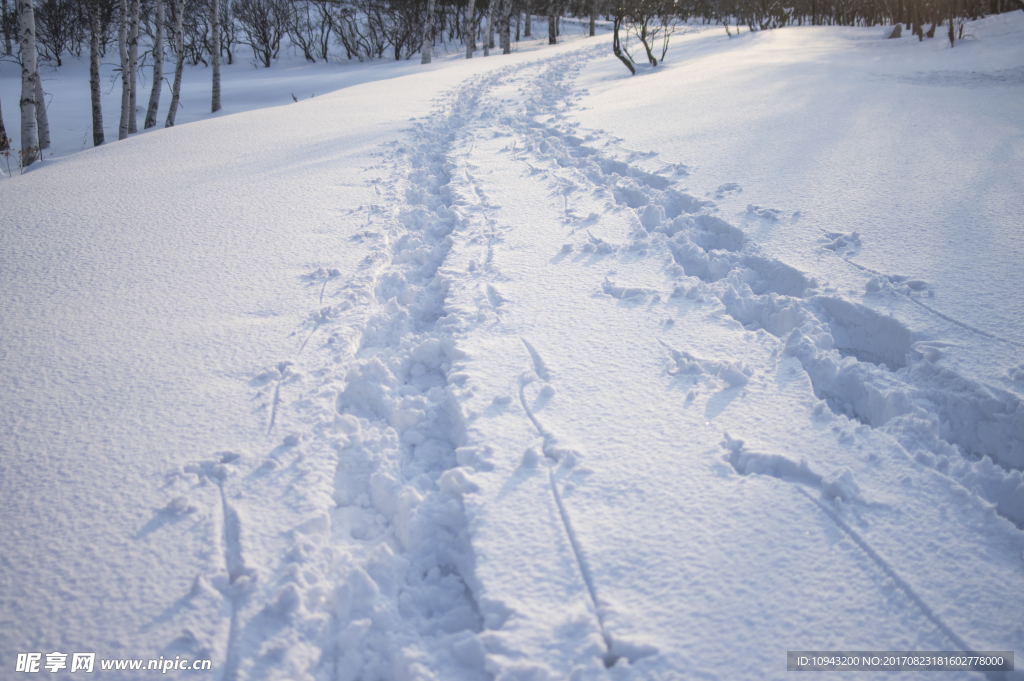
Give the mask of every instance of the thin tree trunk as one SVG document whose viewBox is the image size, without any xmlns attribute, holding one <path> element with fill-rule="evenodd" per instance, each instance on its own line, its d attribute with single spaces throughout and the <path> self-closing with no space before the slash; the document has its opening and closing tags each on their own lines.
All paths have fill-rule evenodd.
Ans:
<svg viewBox="0 0 1024 681">
<path fill-rule="evenodd" d="M 184 60 L 183 18 L 184 10 L 184 0 L 171 0 L 174 25 L 174 36 L 176 56 L 175 74 L 172 89 L 172 97 L 165 127 L 174 127 L 176 114 L 179 102 L 180 89 Z"/>
<path fill-rule="evenodd" d="M 496 5 L 500 0 L 489 0 L 486 35 L 484 37 L 484 57 L 489 56 L 489 50 L 494 47 L 494 42 L 493 38 L 494 34 L 493 25 Z"/>
<path fill-rule="evenodd" d="M 435 4 L 435 0 L 428 0 L 427 18 L 424 26 L 422 54 L 421 59 L 421 64 L 427 64 L 431 63 Z"/>
<path fill-rule="evenodd" d="M 129 133 L 129 114 L 131 102 L 131 89 L 128 46 L 128 31 L 129 15 L 128 0 L 121 0 L 120 5 L 121 12 L 118 37 L 118 44 L 121 67 L 122 91 L 121 116 L 119 124 L 118 140 L 126 139 Z"/>
<path fill-rule="evenodd" d="M 130 81 L 130 112 L 128 133 L 137 133 L 137 89 L 136 85 L 137 77 L 139 30 L 140 14 L 140 0 L 131 0 L 131 9 L 130 16 L 128 54 Z"/>
<path fill-rule="evenodd" d="M 467 21 L 468 25 L 467 30 L 468 39 L 466 43 L 466 58 L 471 59 L 476 48 L 476 34 L 477 28 L 476 23 L 475 4 L 475 0 L 469 0 L 467 16 Z"/>
<path fill-rule="evenodd" d="M 92 108 L 92 115 L 94 146 L 102 145 L 105 141 L 103 127 L 99 67 L 100 52 L 101 10 L 97 0 L 91 0 L 89 7 L 90 33 L 90 85 Z"/>
<path fill-rule="evenodd" d="M 548 11 L 548 35 L 549 45 L 553 45 L 557 44 L 558 26 L 558 17 L 555 0 L 549 0 Z"/>
<path fill-rule="evenodd" d="M 532 15 L 528 10 L 525 14 L 524 21 L 525 24 L 524 29 L 523 36 L 527 38 L 531 37 L 532 33 Z M 529 7 L 526 8 L 529 10 Z"/>
<path fill-rule="evenodd" d="M 163 81 L 164 41 L 164 0 L 156 0 L 156 31 L 152 54 L 154 62 L 153 69 L 153 80 L 151 93 L 144 125 L 144 129 L 155 127 Z"/>
<path fill-rule="evenodd" d="M 45 96 L 41 86 L 41 79 L 37 71 L 37 76 L 35 81 L 36 101 L 36 110 L 37 128 L 39 148 L 41 150 L 50 148 L 50 137 L 47 113 L 46 109 Z"/>
<path fill-rule="evenodd" d="M 211 0 L 211 7 L 212 40 L 211 51 L 212 75 L 212 97 L 211 112 L 215 113 L 221 109 L 221 85 L 220 62 L 221 53 L 220 28 L 220 4 L 219 0 Z"/>
<path fill-rule="evenodd" d="M 9 150 L 10 146 L 4 125 L 3 121 L 2 112 L 2 108 L 0 108 L 0 152 L 4 152 Z M 0 0 L 0 2 L 5 2 L 5 0 Z"/>
<path fill-rule="evenodd" d="M 34 17 L 32 0 L 17 0 L 22 61 L 22 88 L 20 104 L 21 114 L 21 162 L 23 167 L 28 167 L 37 159 L 38 151 L 36 108 L 36 83 L 39 77 L 37 73 Z"/>
<path fill-rule="evenodd" d="M 503 54 L 511 54 L 511 35 L 510 31 L 511 25 L 510 21 L 512 5 L 513 0 L 503 0 L 502 8 L 503 10 L 500 29 L 501 33 L 502 49 Z"/>
<path fill-rule="evenodd" d="M 590 37 L 594 37 L 596 32 L 596 21 L 598 13 L 598 5 L 597 0 L 590 0 L 591 5 L 590 10 L 589 33 Z"/>
</svg>

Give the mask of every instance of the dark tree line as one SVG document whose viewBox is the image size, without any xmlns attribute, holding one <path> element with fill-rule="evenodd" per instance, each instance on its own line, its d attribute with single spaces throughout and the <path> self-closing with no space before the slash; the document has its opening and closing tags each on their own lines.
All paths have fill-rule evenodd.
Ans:
<svg viewBox="0 0 1024 681">
<path fill-rule="evenodd" d="M 61 66 L 63 57 L 89 55 L 94 144 L 104 143 L 99 77 L 99 61 L 112 52 L 120 57 L 123 95 L 118 139 L 136 131 L 137 72 L 147 66 L 154 70 L 145 127 L 155 126 L 166 57 L 174 64 L 170 108 L 165 125 L 174 126 L 184 63 L 212 66 L 212 112 L 220 110 L 220 62 L 234 63 L 238 49 L 252 52 L 254 64 L 270 67 L 287 43 L 312 62 L 334 59 L 407 59 L 418 53 L 427 64 L 437 44 L 464 44 L 467 58 L 498 48 L 507 54 L 521 38 L 530 38 L 534 19 L 546 19 L 548 43 L 557 43 L 562 16 L 577 17 L 594 36 L 597 20 L 603 17 L 613 31 L 613 52 L 632 73 L 640 61 L 656 66 L 665 59 L 672 35 L 686 22 L 718 23 L 731 30 L 757 31 L 796 25 L 896 26 L 896 35 L 904 27 L 921 40 L 939 35 L 953 43 L 963 37 L 964 21 L 1024 8 L 1024 0 L 0 0 L 0 55 L 16 58 L 22 67 L 22 162 L 28 166 L 49 143 L 45 99 L 36 59 Z M 0 153 L 8 153 L 8 140 L 0 117 Z"/>
</svg>

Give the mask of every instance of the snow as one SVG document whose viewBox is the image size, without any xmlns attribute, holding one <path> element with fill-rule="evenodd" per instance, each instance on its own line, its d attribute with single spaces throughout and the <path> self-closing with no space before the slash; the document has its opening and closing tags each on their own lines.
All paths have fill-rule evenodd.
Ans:
<svg viewBox="0 0 1024 681">
<path fill-rule="evenodd" d="M 99 658 L 212 658 L 215 679 L 568 679 L 783 678 L 786 650 L 1019 650 L 1024 648 L 1024 405 L 1020 214 L 1022 13 L 973 22 L 973 42 L 886 40 L 880 28 L 794 28 L 734 36 L 694 26 L 674 40 L 667 63 L 630 77 L 602 37 L 485 59 L 227 70 L 226 115 L 178 118 L 195 121 L 73 154 L 89 108 L 50 108 L 56 156 L 0 184 L 0 362 L 7 389 L 0 394 L 0 664 L 11 666 L 18 652 L 96 651 Z M 270 109 L 301 75 L 312 98 Z M 61 77 L 51 81 L 55 100 L 88 101 Z M 204 90 L 192 84 L 183 113 L 198 110 Z M 3 64 L 0 95 L 7 103 L 13 76 Z"/>
</svg>

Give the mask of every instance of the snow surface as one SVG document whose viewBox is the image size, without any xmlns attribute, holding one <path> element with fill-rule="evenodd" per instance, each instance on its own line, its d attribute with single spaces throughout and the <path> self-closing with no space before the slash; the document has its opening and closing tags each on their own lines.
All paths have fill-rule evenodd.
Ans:
<svg viewBox="0 0 1024 681">
<path fill-rule="evenodd" d="M 0 184 L 0 362 L 5 379 L 0 401 L 0 663 L 9 671 L 18 652 L 95 651 L 100 658 L 212 657 L 213 675 L 182 672 L 169 677 L 232 679 L 577 679 L 782 678 L 787 649 L 1024 650 L 1024 348 L 1021 229 L 1023 12 L 972 23 L 973 42 L 886 40 L 880 29 L 795 28 L 727 38 L 718 27 L 677 36 L 666 64 L 629 77 L 603 37 L 490 59 L 323 69 L 313 81 L 345 88 L 291 105 L 211 118 L 46 161 Z"/>
</svg>

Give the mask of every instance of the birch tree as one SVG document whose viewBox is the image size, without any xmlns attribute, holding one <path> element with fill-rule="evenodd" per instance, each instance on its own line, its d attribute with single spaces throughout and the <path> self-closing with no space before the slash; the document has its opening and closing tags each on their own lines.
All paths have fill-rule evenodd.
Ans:
<svg viewBox="0 0 1024 681">
<path fill-rule="evenodd" d="M 476 48 L 476 34 L 477 30 L 475 8 L 475 0 L 469 0 L 467 16 L 468 30 L 467 28 L 468 37 L 466 44 L 466 58 L 471 59 Z"/>
<path fill-rule="evenodd" d="M 46 109 L 45 94 L 42 89 L 41 80 L 37 71 L 35 82 L 36 116 L 39 151 L 50 148 L 50 137 L 47 113 Z"/>
<path fill-rule="evenodd" d="M 503 54 L 510 54 L 511 50 L 511 12 L 513 0 L 502 0 L 502 13 L 500 25 L 500 37 Z"/>
<path fill-rule="evenodd" d="M 129 64 L 128 39 L 129 8 L 127 0 L 120 0 L 120 7 L 121 11 L 119 23 L 118 44 L 121 69 L 122 91 L 121 116 L 120 116 L 118 140 L 126 139 L 129 133 L 129 108 L 131 104 L 131 88 Z"/>
<path fill-rule="evenodd" d="M 488 13 L 486 23 L 487 27 L 485 36 L 484 37 L 484 57 L 489 56 L 489 50 L 494 47 L 493 37 L 494 33 L 493 26 L 496 6 L 499 0 L 489 0 L 488 7 Z"/>
<path fill-rule="evenodd" d="M 131 0 L 128 49 L 128 60 L 130 79 L 130 111 L 128 133 L 137 133 L 137 88 L 136 83 L 137 77 L 139 35 L 140 9 L 140 0 Z"/>
<path fill-rule="evenodd" d="M 94 146 L 102 145 L 105 141 L 104 136 L 102 113 L 99 68 L 100 50 L 100 41 L 102 28 L 101 23 L 101 8 L 99 0 L 90 0 L 88 7 L 90 39 L 90 84 Z"/>
<path fill-rule="evenodd" d="M 32 0 L 17 0 L 17 10 L 19 21 L 20 42 L 22 58 L 22 87 L 20 104 L 21 114 L 21 162 L 23 167 L 27 167 L 37 160 L 38 150 L 36 107 L 36 86 L 38 75 L 36 59 L 35 30 Z"/>
<path fill-rule="evenodd" d="M 164 0 L 156 0 L 155 6 L 156 20 L 156 28 L 152 52 L 153 62 L 153 79 L 152 88 L 143 129 L 155 127 L 163 81 L 164 41 Z"/>
<path fill-rule="evenodd" d="M 212 27 L 211 48 L 212 80 L 212 97 L 211 112 L 215 113 L 221 109 L 221 79 L 220 68 L 221 46 L 220 11 L 220 0 L 211 0 L 211 23 Z"/>
<path fill-rule="evenodd" d="M 423 45 L 422 51 L 421 64 L 431 64 L 433 35 L 435 6 L 436 0 L 428 0 L 428 5 L 426 22 L 424 26 Z"/>
<path fill-rule="evenodd" d="M 179 103 L 180 87 L 184 62 L 184 43 L 183 28 L 184 0 L 170 0 L 172 9 L 172 15 L 174 23 L 174 39 L 176 56 L 175 73 L 172 88 L 172 97 L 165 127 L 170 127 L 174 125 L 177 108 Z"/>
</svg>

